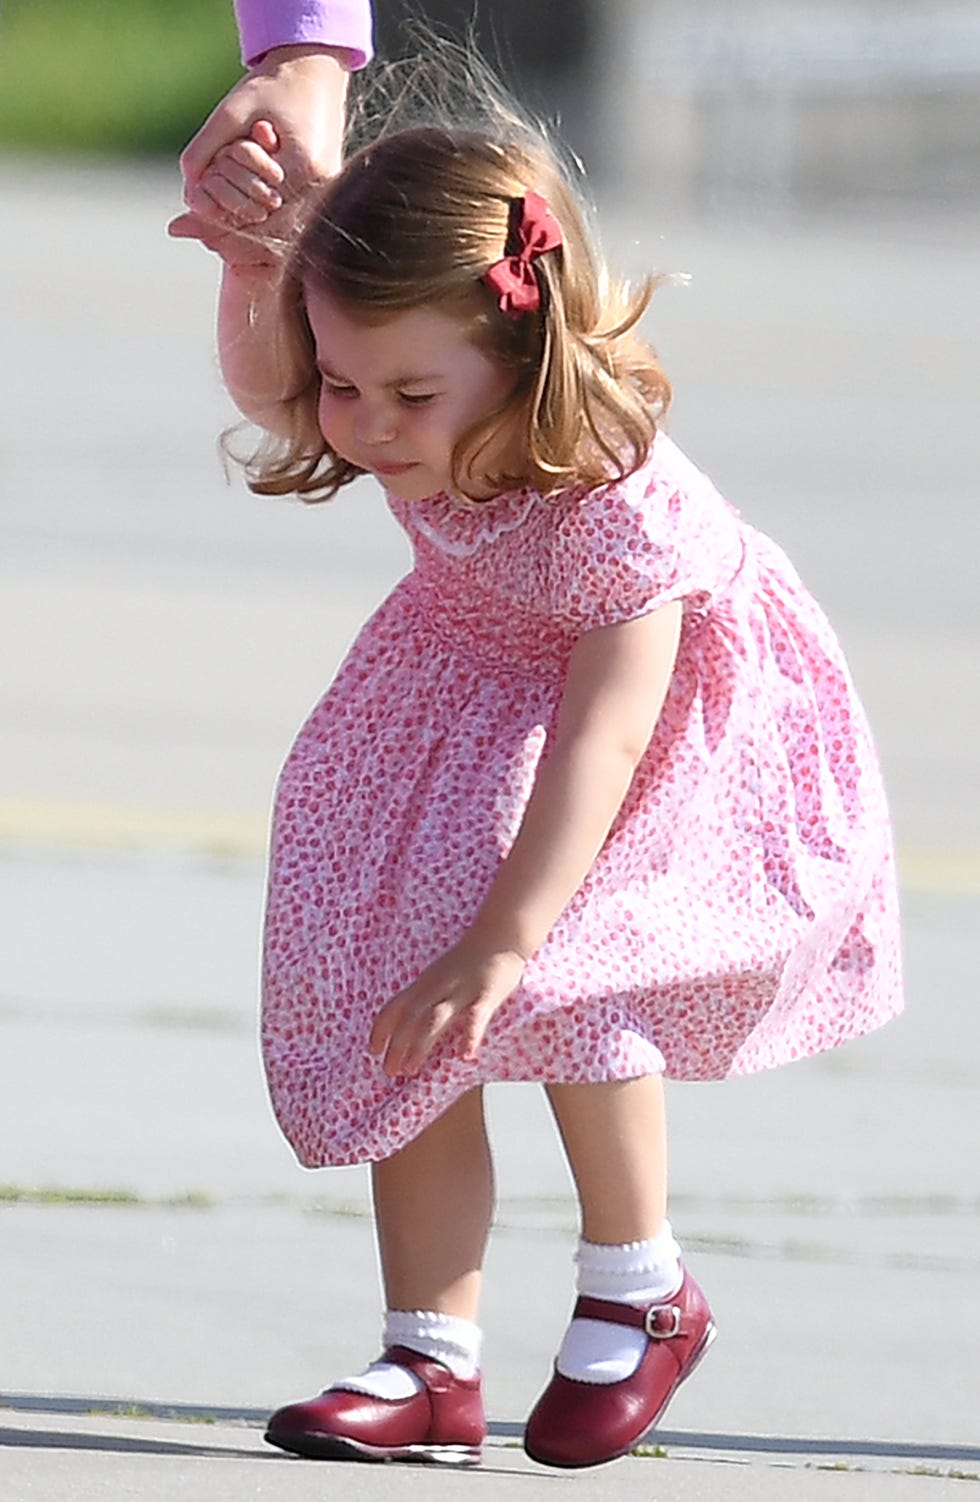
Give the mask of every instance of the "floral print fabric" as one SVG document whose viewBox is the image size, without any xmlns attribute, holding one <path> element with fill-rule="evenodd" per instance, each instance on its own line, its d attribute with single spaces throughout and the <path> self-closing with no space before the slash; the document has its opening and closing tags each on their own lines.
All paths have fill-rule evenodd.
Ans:
<svg viewBox="0 0 980 1502">
<path fill-rule="evenodd" d="M 546 500 L 524 490 L 475 506 L 444 497 L 390 504 L 415 546 L 415 566 L 363 628 L 333 684 L 299 733 L 279 779 L 272 839 L 264 964 L 263 1049 L 274 1110 L 300 1160 L 310 1166 L 378 1160 L 395 1152 L 473 1085 L 492 1080 L 591 1082 L 661 1071 L 682 1079 L 714 1079 L 783 1064 L 866 1033 L 902 1009 L 898 913 L 887 808 L 869 730 L 832 630 L 779 548 L 744 522 L 664 434 L 658 436 L 646 466 L 624 482 Z M 528 965 L 521 987 L 495 1016 L 476 1065 L 461 1062 L 447 1039 L 417 1078 L 390 1080 L 365 1047 L 376 1010 L 455 940 L 470 921 L 516 833 L 556 716 L 570 651 L 581 632 L 640 616 L 676 599 L 685 606 L 677 663 L 658 725 L 605 845 L 575 896 Z"/>
</svg>

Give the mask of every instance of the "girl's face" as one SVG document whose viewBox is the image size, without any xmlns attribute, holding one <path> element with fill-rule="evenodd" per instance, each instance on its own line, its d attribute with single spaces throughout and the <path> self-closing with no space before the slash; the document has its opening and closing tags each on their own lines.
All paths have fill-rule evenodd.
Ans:
<svg viewBox="0 0 980 1502">
<path fill-rule="evenodd" d="M 308 285 L 305 294 L 306 310 L 315 341 L 317 365 L 321 380 L 318 419 L 323 438 L 338 455 L 378 477 L 387 490 L 403 500 L 418 500 L 452 488 L 452 455 L 462 433 L 508 397 L 516 381 L 513 373 L 471 343 L 460 321 L 430 305 L 395 313 L 376 323 L 356 318 L 324 290 Z M 482 462 L 491 465 L 501 457 L 490 449 Z M 466 476 L 480 494 L 480 475 Z"/>
</svg>

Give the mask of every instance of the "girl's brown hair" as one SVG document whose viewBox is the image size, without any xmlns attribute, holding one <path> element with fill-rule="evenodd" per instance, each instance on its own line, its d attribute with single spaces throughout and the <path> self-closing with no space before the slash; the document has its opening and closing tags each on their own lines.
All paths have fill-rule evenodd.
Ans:
<svg viewBox="0 0 980 1502">
<path fill-rule="evenodd" d="M 528 485 L 544 494 L 623 477 L 642 465 L 670 399 L 670 383 L 636 329 L 657 284 L 649 277 L 636 291 L 610 277 L 590 231 L 588 212 L 543 130 L 520 117 L 483 65 L 441 44 L 438 65 L 444 83 L 451 68 L 456 97 L 435 116 L 470 115 L 464 124 L 425 123 L 392 129 L 389 106 L 386 128 L 350 156 L 339 175 L 324 188 L 288 261 L 282 288 L 282 330 L 298 379 L 296 392 L 282 406 L 288 437 L 268 440 L 246 467 L 251 489 L 263 494 L 296 493 L 307 502 L 327 499 L 363 472 L 329 449 L 316 425 L 319 383 L 303 288 L 316 285 L 344 304 L 351 315 L 373 321 L 426 304 L 458 318 L 475 344 L 515 372 L 515 386 L 505 402 L 461 436 L 453 456 L 454 481 L 461 496 L 487 444 L 506 432 L 506 453 L 520 456 L 503 471 L 482 473 L 481 488 L 496 492 Z M 511 252 L 515 207 L 529 190 L 544 197 L 562 232 L 562 245 L 533 261 L 542 296 L 539 311 L 511 318 L 482 279 L 489 267 Z M 426 93 L 415 72 L 411 94 Z M 393 113 L 396 120 L 406 101 L 401 96 Z"/>
</svg>

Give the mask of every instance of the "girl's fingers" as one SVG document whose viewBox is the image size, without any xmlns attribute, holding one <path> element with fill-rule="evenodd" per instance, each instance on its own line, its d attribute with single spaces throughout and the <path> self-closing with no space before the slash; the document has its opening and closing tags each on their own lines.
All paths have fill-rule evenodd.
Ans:
<svg viewBox="0 0 980 1502">
<path fill-rule="evenodd" d="M 276 160 L 251 141 L 243 140 L 234 143 L 217 155 L 209 171 L 216 171 L 228 176 L 232 181 L 249 183 L 251 192 L 265 201 L 271 198 L 281 198 L 280 190 L 285 180 L 283 169 Z"/>
<path fill-rule="evenodd" d="M 241 223 L 260 223 L 282 206 L 283 198 L 278 186 L 269 183 L 255 172 L 247 159 L 239 159 L 229 151 L 221 154 L 199 180 L 189 186 L 185 194 L 186 205 L 193 212 L 226 222 Z"/>
<path fill-rule="evenodd" d="M 459 1054 L 466 1062 L 475 1062 L 495 1009 L 492 999 L 463 1003 L 450 997 L 438 1002 L 421 1004 L 402 1014 L 397 1023 L 378 1032 L 378 1045 L 371 1050 L 382 1056 L 383 1067 L 389 1075 L 415 1075 L 425 1060 L 448 1032 L 459 1029 Z"/>
<path fill-rule="evenodd" d="M 229 165 L 220 171 L 206 174 L 199 185 L 198 190 L 208 192 L 225 206 L 227 212 L 239 218 L 247 217 L 253 220 L 257 215 L 264 219 L 282 207 L 283 200 L 280 193 L 250 175 L 246 169 Z"/>
<path fill-rule="evenodd" d="M 270 154 L 278 152 L 280 148 L 280 140 L 275 127 L 270 120 L 263 120 L 254 121 L 249 132 L 249 138 L 261 147 L 263 151 Z"/>
<path fill-rule="evenodd" d="M 167 229 L 168 235 L 175 238 L 188 238 L 201 240 L 206 243 L 205 229 L 198 217 L 189 211 L 175 216 L 168 224 Z"/>
<path fill-rule="evenodd" d="M 447 1034 L 452 1033 L 457 1056 L 470 1063 L 476 1060 L 492 1018 L 519 981 L 525 962 L 518 954 L 495 956 L 488 964 L 485 956 L 454 952 L 441 958 L 416 980 L 381 1008 L 374 1022 L 368 1042 L 369 1051 L 379 1058 L 387 1075 L 414 1075 Z"/>
<path fill-rule="evenodd" d="M 221 255 L 224 251 L 230 238 L 229 233 L 210 220 L 196 213 L 186 212 L 173 219 L 168 225 L 168 233 L 171 237 L 180 238 L 196 239 L 208 249 Z"/>
<path fill-rule="evenodd" d="M 426 1009 L 405 1020 L 400 1033 L 393 1038 L 385 1062 L 385 1069 L 391 1074 L 415 1075 L 425 1059 L 452 1024 L 456 1016 L 456 1009 L 450 1001 L 444 1001 Z"/>
<path fill-rule="evenodd" d="M 380 1057 L 384 1071 L 390 1075 L 414 1074 L 442 1036 L 453 1023 L 459 1008 L 448 998 L 433 1000 L 430 995 L 423 1000 L 413 986 L 397 996 L 378 1013 L 369 1040 L 369 1051 Z"/>
<path fill-rule="evenodd" d="M 186 201 L 189 209 L 194 213 L 228 226 L 247 221 L 248 217 L 256 213 L 265 218 L 265 211 L 253 203 L 238 189 L 220 174 L 208 172 L 190 192 Z"/>
<path fill-rule="evenodd" d="M 417 1073 L 419 1067 L 453 1019 L 455 1012 L 450 1003 L 442 1002 L 412 1010 L 402 1016 L 391 1034 L 383 1058 L 383 1067 L 389 1075 L 411 1075 Z"/>
<path fill-rule="evenodd" d="M 466 1019 L 466 1027 L 462 1047 L 462 1056 L 465 1062 L 474 1063 L 481 1047 L 494 1010 L 490 1005 L 470 1007 Z"/>
<path fill-rule="evenodd" d="M 206 174 L 199 184 L 198 191 L 209 194 L 222 208 L 227 216 L 239 223 L 254 223 L 263 221 L 282 204 L 281 195 L 264 184 L 259 184 L 256 194 L 252 190 L 257 181 L 246 170 L 229 163 L 220 169 Z"/>
<path fill-rule="evenodd" d="M 215 157 L 195 186 L 208 192 L 224 211 L 241 222 L 258 223 L 283 206 L 282 188 L 285 176 L 283 169 L 260 141 L 253 139 L 240 139 L 223 148 Z M 268 131 L 261 138 L 272 144 L 278 144 L 269 122 L 259 122 L 259 126 L 265 124 Z"/>
<path fill-rule="evenodd" d="M 243 232 L 237 233 L 221 227 L 212 220 L 189 213 L 183 213 L 168 224 L 168 233 L 175 238 L 196 239 L 208 249 L 219 255 L 233 271 L 259 285 L 266 285 L 278 275 L 278 262 L 262 238 Z"/>
<path fill-rule="evenodd" d="M 407 992 L 402 992 L 387 1003 L 376 1016 L 368 1039 L 368 1050 L 373 1054 L 382 1055 L 386 1052 L 393 1032 L 398 1023 L 399 1017 Z"/>
</svg>

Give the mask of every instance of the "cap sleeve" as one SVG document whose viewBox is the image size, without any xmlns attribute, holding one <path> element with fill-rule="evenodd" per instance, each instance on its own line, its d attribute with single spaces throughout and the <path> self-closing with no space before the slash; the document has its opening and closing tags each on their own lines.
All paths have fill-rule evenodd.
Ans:
<svg viewBox="0 0 980 1502">
<path fill-rule="evenodd" d="M 555 529 L 551 569 L 551 608 L 557 617 L 580 631 L 635 619 L 673 601 L 684 600 L 692 610 L 706 609 L 718 589 L 731 578 L 741 554 L 737 517 L 704 477 L 690 467 L 701 484 L 690 488 L 674 474 L 647 466 L 623 481 L 563 500 Z"/>
</svg>

